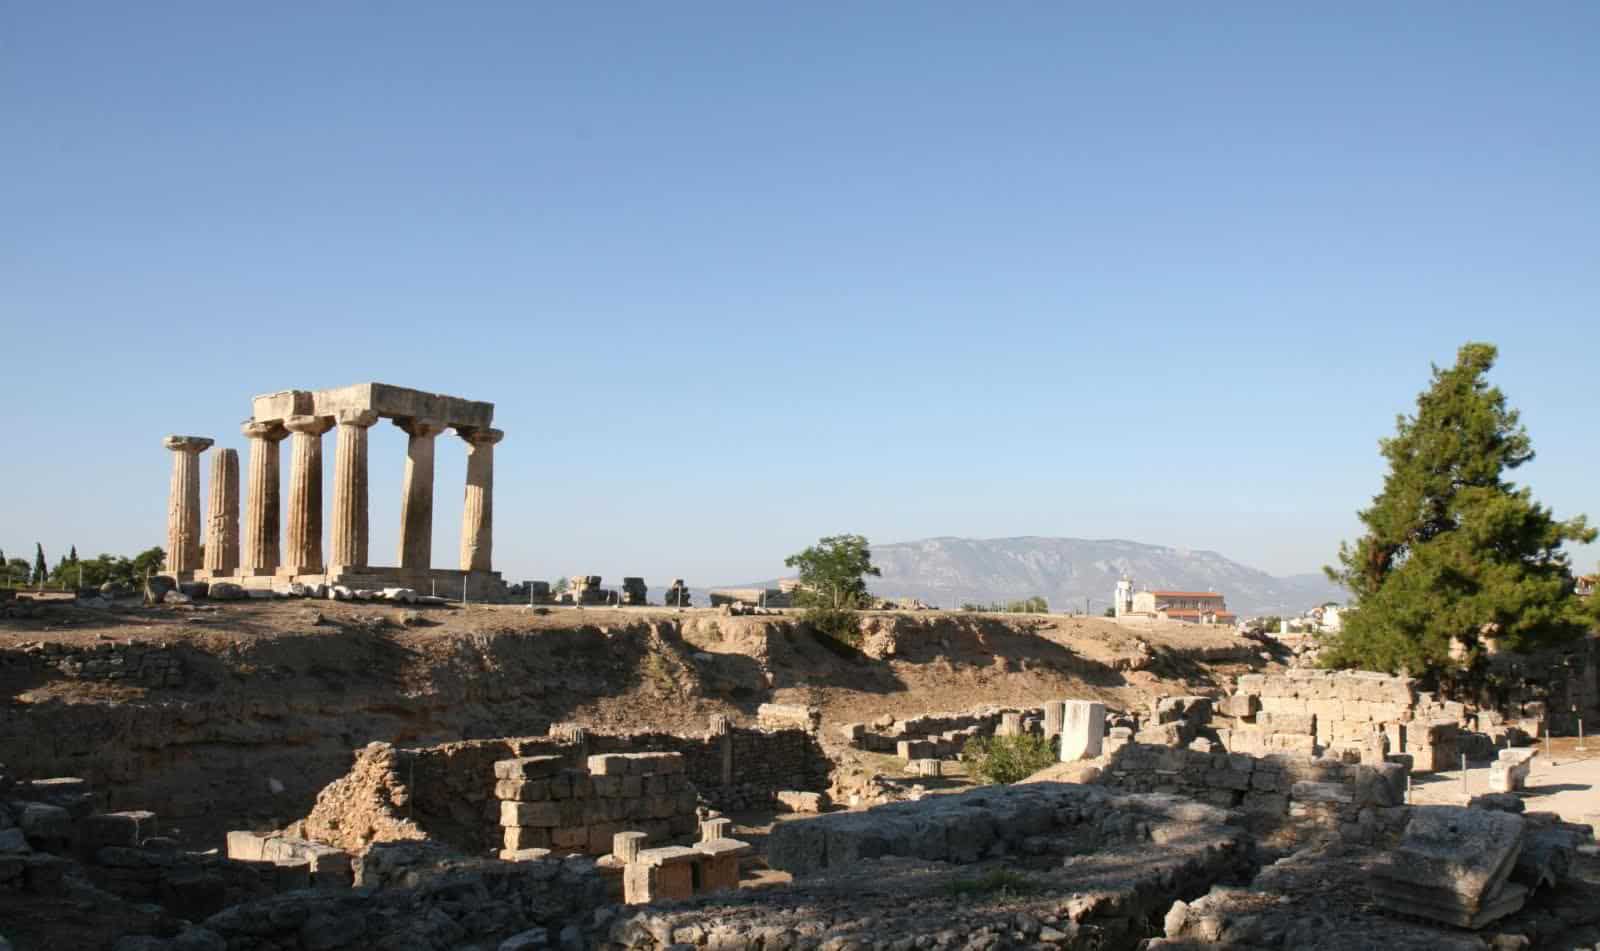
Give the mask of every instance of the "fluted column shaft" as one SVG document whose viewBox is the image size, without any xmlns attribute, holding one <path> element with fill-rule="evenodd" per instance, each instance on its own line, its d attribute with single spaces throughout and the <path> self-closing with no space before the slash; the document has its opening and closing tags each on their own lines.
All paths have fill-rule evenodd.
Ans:
<svg viewBox="0 0 1600 951">
<path fill-rule="evenodd" d="M 378 418 L 376 413 L 366 410 L 348 410 L 337 413 L 336 461 L 331 542 L 331 564 L 340 567 L 368 567 L 369 548 L 368 429 Z"/>
<path fill-rule="evenodd" d="M 170 435 L 162 442 L 174 455 L 169 489 L 168 534 L 166 569 L 175 575 L 190 573 L 201 567 L 199 550 L 201 527 L 199 454 L 212 445 L 214 440 L 201 437 Z"/>
<path fill-rule="evenodd" d="M 330 417 L 300 415 L 288 417 L 284 424 L 292 435 L 290 491 L 286 529 L 287 550 L 282 573 L 294 575 L 319 573 L 323 572 L 322 548 L 322 458 L 321 437 L 333 425 Z"/>
<path fill-rule="evenodd" d="M 426 419 L 407 418 L 394 420 L 394 424 L 409 434 L 403 489 L 399 560 L 401 569 L 425 571 L 431 567 L 431 559 L 435 438 L 445 428 L 440 421 Z"/>
<path fill-rule="evenodd" d="M 238 569 L 240 556 L 239 533 L 240 500 L 239 489 L 239 465 L 237 449 L 221 449 L 213 455 L 210 478 L 210 505 L 204 559 L 206 572 L 211 576 L 231 575 Z"/>
<path fill-rule="evenodd" d="M 492 562 L 494 447 L 505 435 L 498 429 L 463 429 L 458 432 L 468 444 L 466 483 L 462 528 L 460 566 L 463 571 L 490 571 Z"/>
<path fill-rule="evenodd" d="M 247 422 L 241 430 L 250 439 L 250 467 L 243 548 L 241 554 L 241 573 L 249 575 L 273 574 L 280 564 L 280 443 L 289 433 L 279 422 Z"/>
</svg>

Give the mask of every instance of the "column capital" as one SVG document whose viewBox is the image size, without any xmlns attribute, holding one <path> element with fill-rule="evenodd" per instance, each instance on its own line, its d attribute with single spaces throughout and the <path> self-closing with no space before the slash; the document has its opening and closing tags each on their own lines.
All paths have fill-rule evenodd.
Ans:
<svg viewBox="0 0 1600 951">
<path fill-rule="evenodd" d="M 185 452 L 200 453 L 211 447 L 214 443 L 213 439 L 195 436 L 173 435 L 168 435 L 163 440 L 164 447 L 175 452 Z"/>
<path fill-rule="evenodd" d="M 456 427 L 457 435 L 471 445 L 495 445 L 503 439 L 505 434 L 502 430 L 490 428 Z"/>
<path fill-rule="evenodd" d="M 285 428 L 290 432 L 318 436 L 325 434 L 333 425 L 333 418 L 329 416 L 303 415 L 289 416 L 284 421 Z"/>
<path fill-rule="evenodd" d="M 393 424 L 415 438 L 430 438 L 439 435 L 447 426 L 443 421 L 434 419 L 415 417 L 396 417 L 392 419 Z"/>
<path fill-rule="evenodd" d="M 376 423 L 379 417 L 375 411 L 360 409 L 341 409 L 335 411 L 333 415 L 335 422 L 340 426 L 350 426 L 364 429 L 370 427 Z"/>
<path fill-rule="evenodd" d="M 250 439 L 261 439 L 270 442 L 277 442 L 287 437 L 288 431 L 280 420 L 247 420 L 242 424 L 241 433 Z"/>
</svg>

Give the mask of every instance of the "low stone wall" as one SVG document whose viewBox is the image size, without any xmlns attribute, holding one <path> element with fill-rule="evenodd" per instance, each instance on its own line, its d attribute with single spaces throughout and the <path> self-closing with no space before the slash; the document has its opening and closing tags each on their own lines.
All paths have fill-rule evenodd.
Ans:
<svg viewBox="0 0 1600 951">
<path fill-rule="evenodd" d="M 366 859 L 368 879 L 358 883 L 381 888 L 339 892 L 301 891 L 233 906 L 201 922 L 202 929 L 220 939 L 228 949 L 491 948 L 515 941 L 514 948 L 557 947 L 556 937 L 567 922 L 591 920 L 593 910 L 608 903 L 604 884 L 590 860 L 515 862 L 452 859 L 436 861 L 432 851 L 412 843 L 377 847 Z M 196 942 L 170 951 L 213 946 Z"/>
<path fill-rule="evenodd" d="M 557 756 L 568 770 L 585 770 L 589 756 L 616 753 L 668 752 L 681 754 L 686 778 L 706 803 L 725 811 L 774 802 L 779 791 L 798 788 L 827 789 L 832 766 L 814 734 L 801 730 L 732 729 L 697 736 L 662 733 L 601 734 L 557 725 L 550 735 L 465 741 L 407 750 L 377 743 L 359 750 L 350 772 L 324 789 L 304 823 L 305 836 L 356 850 L 371 842 L 433 837 L 475 853 L 502 848 L 499 801 L 495 795 L 495 762 L 519 757 Z"/>
<path fill-rule="evenodd" d="M 643 833 L 646 842 L 657 845 L 690 836 L 697 830 L 697 793 L 684 774 L 684 759 L 677 753 L 602 754 L 589 757 L 585 768 L 562 768 L 562 756 L 533 756 L 502 760 L 494 763 L 495 795 L 499 802 L 503 847 L 499 857 L 510 860 L 522 859 L 528 850 L 558 850 L 600 855 L 610 854 L 615 834 L 628 831 Z"/>
<path fill-rule="evenodd" d="M 884 719 L 871 724 L 858 723 L 846 724 L 840 728 L 841 735 L 850 746 L 868 751 L 898 755 L 906 759 L 935 758 L 952 758 L 958 755 L 969 739 L 981 736 L 992 736 L 1002 731 L 1007 714 L 1015 714 L 1020 732 L 1042 733 L 1044 717 L 1044 708 L 1027 708 L 984 706 L 965 712 L 938 712 L 902 719 Z"/>
<path fill-rule="evenodd" d="M 87 648 L 52 642 L 39 641 L 23 648 L 22 653 L 31 661 L 71 679 L 130 683 L 153 687 L 181 687 L 184 682 L 184 666 L 178 649 L 160 645 L 103 641 Z"/>
<path fill-rule="evenodd" d="M 1130 792 L 1180 795 L 1223 808 L 1242 810 L 1255 826 L 1275 824 L 1282 820 L 1310 820 L 1336 827 L 1376 821 L 1372 810 L 1401 806 L 1405 801 L 1408 770 L 1403 763 L 1356 764 L 1284 754 L 1254 756 L 1238 752 L 1208 751 L 1135 743 L 1119 747 L 1100 770 L 1098 783 Z"/>
</svg>

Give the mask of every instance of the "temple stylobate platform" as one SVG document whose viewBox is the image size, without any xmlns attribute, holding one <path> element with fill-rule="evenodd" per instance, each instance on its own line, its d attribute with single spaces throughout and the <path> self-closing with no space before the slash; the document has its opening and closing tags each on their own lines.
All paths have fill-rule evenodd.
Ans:
<svg viewBox="0 0 1600 951">
<path fill-rule="evenodd" d="M 250 440 L 242 545 L 240 541 L 237 450 L 221 449 L 213 459 L 204 565 L 200 564 L 199 457 L 214 441 L 205 437 L 169 436 L 164 443 L 174 454 L 169 511 L 168 570 L 182 579 L 232 580 L 254 588 L 289 582 L 342 584 L 353 588 L 410 587 L 424 593 L 489 600 L 504 595 L 504 582 L 492 568 L 493 508 L 493 452 L 504 433 L 492 427 L 494 404 L 377 383 L 367 383 L 320 391 L 291 390 L 257 396 L 241 432 Z M 395 566 L 373 566 L 369 553 L 368 429 L 385 418 L 408 434 L 400 508 L 400 543 Z M 437 569 L 432 566 L 435 441 L 448 429 L 464 441 L 467 460 L 459 569 Z M 329 552 L 323 550 L 323 435 L 334 432 L 335 471 Z M 281 442 L 290 441 L 288 505 L 282 505 Z"/>
</svg>

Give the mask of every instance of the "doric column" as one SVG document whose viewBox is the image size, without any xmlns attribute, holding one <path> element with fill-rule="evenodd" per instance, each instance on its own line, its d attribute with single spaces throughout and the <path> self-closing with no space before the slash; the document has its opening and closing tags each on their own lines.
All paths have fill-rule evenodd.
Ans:
<svg viewBox="0 0 1600 951">
<path fill-rule="evenodd" d="M 168 536 L 166 567 L 174 576 L 191 573 L 201 567 L 199 550 L 201 529 L 199 455 L 213 444 L 213 439 L 191 436 L 168 435 L 162 443 L 174 453 L 169 491 Z"/>
<path fill-rule="evenodd" d="M 493 524 L 493 461 L 494 447 L 505 435 L 499 429 L 458 429 L 458 433 L 468 444 L 465 498 L 462 527 L 460 568 L 464 571 L 491 571 Z"/>
<path fill-rule="evenodd" d="M 241 553 L 241 575 L 272 575 L 280 564 L 280 442 L 289 434 L 280 422 L 250 422 L 244 424 L 241 432 L 250 439 L 250 466 L 243 549 Z"/>
<path fill-rule="evenodd" d="M 375 412 L 368 410 L 340 410 L 335 415 L 337 426 L 336 456 L 331 543 L 331 564 L 340 567 L 368 567 L 369 549 L 368 437 L 368 429 L 379 418 Z"/>
<path fill-rule="evenodd" d="M 413 418 L 396 418 L 394 424 L 409 434 L 406 465 L 404 474 L 399 559 L 401 568 L 424 572 L 431 568 L 431 557 L 435 438 L 444 428 L 444 424 L 436 420 Z"/>
<path fill-rule="evenodd" d="M 332 417 L 323 416 L 296 415 L 285 420 L 285 426 L 292 435 L 290 491 L 286 529 L 287 549 L 280 575 L 321 574 L 324 569 L 322 557 L 322 461 L 321 438 L 333 425 Z"/>
<path fill-rule="evenodd" d="M 240 559 L 239 526 L 240 506 L 238 453 L 234 448 L 221 449 L 213 455 L 210 479 L 210 504 L 204 560 L 207 573 L 211 577 L 232 575 L 238 568 Z"/>
</svg>

